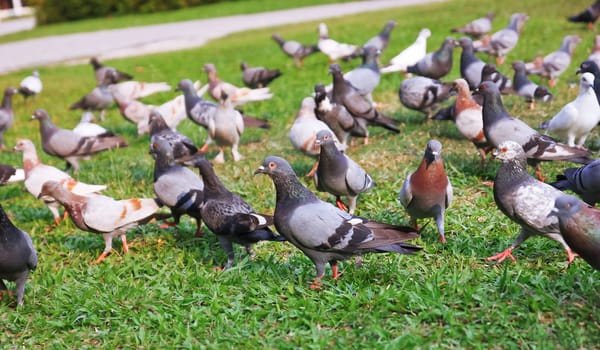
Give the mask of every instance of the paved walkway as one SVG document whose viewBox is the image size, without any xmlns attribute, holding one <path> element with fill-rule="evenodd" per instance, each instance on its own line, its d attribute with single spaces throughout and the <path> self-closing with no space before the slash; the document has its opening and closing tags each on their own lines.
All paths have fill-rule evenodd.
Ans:
<svg viewBox="0 0 600 350">
<path fill-rule="evenodd" d="M 202 46 L 207 41 L 241 31 L 316 20 L 384 9 L 442 1 L 444 0 L 370 0 L 363 1 L 315 6 L 246 15 L 238 15 L 207 19 L 111 30 L 98 31 L 33 39 L 0 45 L 0 74 L 21 69 L 73 61 L 86 61 L 93 56 L 103 59 L 134 56 L 152 53 L 171 51 Z"/>
</svg>

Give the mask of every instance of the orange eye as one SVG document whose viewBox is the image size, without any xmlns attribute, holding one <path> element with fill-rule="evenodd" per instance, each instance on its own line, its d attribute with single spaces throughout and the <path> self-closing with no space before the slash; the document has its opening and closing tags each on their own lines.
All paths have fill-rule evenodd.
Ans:
<svg viewBox="0 0 600 350">
<path fill-rule="evenodd" d="M 276 164 L 274 162 L 270 162 L 268 165 L 269 168 L 272 169 L 276 168 Z"/>
</svg>

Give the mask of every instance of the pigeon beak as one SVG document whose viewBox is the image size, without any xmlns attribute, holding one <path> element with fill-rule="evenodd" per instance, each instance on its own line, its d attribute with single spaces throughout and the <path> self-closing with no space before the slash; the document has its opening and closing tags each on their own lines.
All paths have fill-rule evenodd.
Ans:
<svg viewBox="0 0 600 350">
<path fill-rule="evenodd" d="M 36 119 L 35 115 L 32 115 L 30 119 L 31 120 L 35 120 Z"/>
<path fill-rule="evenodd" d="M 558 215 L 559 210 L 558 209 L 554 207 L 554 209 L 553 207 L 549 213 L 548 213 L 547 217 L 553 217 L 551 216 L 557 217 Z"/>
<path fill-rule="evenodd" d="M 262 166 L 260 166 L 254 171 L 253 175 L 262 174 L 266 173 L 265 172 L 265 167 L 261 165 Z"/>
<path fill-rule="evenodd" d="M 474 96 L 477 95 L 481 95 L 481 90 L 480 92 L 479 88 L 477 88 L 473 91 L 472 95 Z"/>
<path fill-rule="evenodd" d="M 580 67 L 576 72 L 575 74 L 578 75 L 578 74 L 582 74 L 583 73 Z"/>
</svg>

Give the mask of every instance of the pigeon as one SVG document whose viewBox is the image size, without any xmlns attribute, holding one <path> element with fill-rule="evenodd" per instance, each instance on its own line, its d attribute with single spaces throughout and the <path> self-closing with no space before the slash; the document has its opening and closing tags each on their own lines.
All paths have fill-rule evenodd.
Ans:
<svg viewBox="0 0 600 350">
<path fill-rule="evenodd" d="M 581 40 L 580 36 L 574 35 L 566 35 L 563 40 L 560 49 L 544 56 L 540 63 L 535 61 L 531 64 L 526 64 L 527 70 L 527 74 L 534 74 L 542 77 L 548 79 L 550 88 L 556 86 L 556 79 L 567 69 L 570 64 L 573 53 L 576 47 Z"/>
<path fill-rule="evenodd" d="M 588 60 L 581 63 L 579 68 L 576 72 L 576 74 L 584 73 L 588 72 L 594 74 L 594 90 L 597 99 L 600 105 L 600 68 L 594 61 Z"/>
<path fill-rule="evenodd" d="M 446 209 L 449 207 L 453 199 L 453 189 L 449 179 L 445 172 L 443 161 L 441 157 L 442 145 L 438 140 L 430 140 L 427 145 L 422 161 L 416 171 L 412 173 L 404 180 L 398 199 L 410 216 L 413 227 L 417 227 L 417 219 L 431 217 L 435 219 L 436 225 L 439 232 L 442 243 L 446 243 L 444 227 L 444 217 Z"/>
<path fill-rule="evenodd" d="M 0 164 L 0 185 L 4 185 L 19 182 L 25 180 L 25 173 L 24 169 L 16 168 L 10 165 L 4 164 Z"/>
<path fill-rule="evenodd" d="M 199 151 L 190 138 L 180 133 L 169 128 L 161 114 L 157 110 L 152 110 L 150 114 L 149 126 L 150 140 L 151 146 L 159 140 L 163 140 L 169 144 L 173 158 L 178 161 L 192 158 L 199 155 Z"/>
<path fill-rule="evenodd" d="M 321 130 L 331 130 L 326 123 L 318 119 L 315 113 L 315 100 L 311 97 L 305 97 L 302 101 L 300 109 L 297 114 L 293 124 L 289 131 L 288 136 L 289 139 L 294 148 L 307 155 L 315 157 L 319 155 L 320 151 L 320 147 L 316 143 L 316 134 Z"/>
<path fill-rule="evenodd" d="M 361 95 L 355 87 L 343 78 L 341 67 L 337 64 L 331 64 L 329 71 L 332 75 L 333 79 L 332 102 L 342 105 L 356 118 L 365 119 L 369 124 L 383 127 L 393 132 L 400 132 L 395 121 L 388 117 L 383 115 L 376 110 L 370 102 Z M 368 144 L 368 135 L 365 141 Z"/>
<path fill-rule="evenodd" d="M 242 75 L 242 79 L 245 85 L 250 88 L 261 88 L 265 87 L 282 74 L 280 70 L 276 69 L 272 70 L 261 67 L 251 67 L 245 62 L 241 62 L 240 66 L 243 73 Z"/>
<path fill-rule="evenodd" d="M 196 237 L 202 236 L 202 220 L 200 210 L 200 206 L 203 200 L 203 195 L 204 185 L 201 179 L 191 170 L 176 163 L 175 160 L 172 147 L 167 140 L 159 138 L 152 142 L 150 152 L 155 160 L 154 173 L 154 191 L 159 201 L 163 204 L 170 208 L 173 218 L 173 222 L 167 223 L 160 227 L 178 226 L 181 215 L 186 214 L 196 219 L 197 224 Z"/>
<path fill-rule="evenodd" d="M 18 91 L 23 96 L 25 101 L 30 97 L 34 97 L 42 92 L 43 86 L 39 73 L 36 69 L 32 74 L 24 78 L 20 83 Z"/>
<path fill-rule="evenodd" d="M 106 189 L 107 185 L 96 185 L 83 183 L 76 180 L 66 173 L 50 165 L 43 164 L 38 157 L 35 146 L 31 140 L 25 139 L 19 139 L 16 144 L 13 150 L 23 153 L 23 166 L 25 173 L 25 178 L 24 185 L 27 191 L 36 198 L 39 198 L 42 186 L 46 181 L 56 181 L 60 183 L 73 193 L 84 196 L 94 193 L 98 193 Z M 59 225 L 61 218 L 59 211 L 59 205 L 54 198 L 46 197 L 41 197 L 53 216 L 54 226 Z"/>
<path fill-rule="evenodd" d="M 600 232 L 598 228 L 600 225 L 600 209 L 585 204 L 575 197 L 567 195 L 563 195 L 555 199 L 554 207 L 550 215 L 558 217 L 560 232 L 566 243 L 582 258 L 596 270 L 600 270 Z"/>
<path fill-rule="evenodd" d="M 420 76 L 427 77 L 433 79 L 439 79 L 447 75 L 452 70 L 453 54 L 453 50 L 458 44 L 454 38 L 448 36 L 444 41 L 438 50 L 427 54 L 427 55 L 413 65 L 407 66 L 407 72 L 416 74 Z"/>
<path fill-rule="evenodd" d="M 582 167 L 565 169 L 564 174 L 556 176 L 556 181 L 549 184 L 562 191 L 571 190 L 577 194 L 588 204 L 593 206 L 600 201 L 600 159 L 597 159 L 592 162 Z"/>
<path fill-rule="evenodd" d="M 373 47 L 380 52 L 383 52 L 387 48 L 389 44 L 390 36 L 391 32 L 397 25 L 396 21 L 392 20 L 388 20 L 379 34 L 371 38 L 363 45 L 363 49 L 366 49 L 368 47 Z"/>
<path fill-rule="evenodd" d="M 314 176 L 314 180 L 317 190 L 330 193 L 336 196 L 336 205 L 343 210 L 347 210 L 349 214 L 354 214 L 358 195 L 367 191 L 376 185 L 369 174 L 353 160 L 337 148 L 335 142 L 333 135 L 329 130 L 322 130 L 317 133 L 317 144 L 320 148 L 319 164 Z M 342 202 L 340 196 L 345 196 L 348 201 L 348 205 Z"/>
<path fill-rule="evenodd" d="M 594 80 L 594 74 L 585 72 L 581 77 L 580 84 L 580 91 L 575 100 L 567 104 L 549 121 L 542 123 L 539 128 L 553 132 L 562 138 L 567 140 L 567 144 L 572 147 L 576 145 L 582 148 L 590 132 L 600 121 L 600 106 L 593 88 Z"/>
<path fill-rule="evenodd" d="M 223 268 L 224 271 L 234 265 L 235 259 L 233 248 L 233 243 L 244 245 L 249 255 L 253 255 L 252 245 L 261 241 L 285 241 L 283 237 L 276 235 L 269 227 L 273 222 L 273 216 L 256 213 L 254 209 L 238 195 L 229 191 L 216 175 L 209 161 L 203 158 L 196 158 L 189 164 L 198 168 L 204 184 L 204 198 L 200 207 L 202 218 L 206 226 L 217 235 L 221 246 L 228 256 L 227 262 Z"/>
<path fill-rule="evenodd" d="M 484 17 L 478 18 L 460 27 L 456 27 L 451 29 L 452 32 L 467 34 L 476 38 L 480 37 L 490 32 L 492 28 L 492 23 L 495 16 L 494 12 L 490 12 Z"/>
<path fill-rule="evenodd" d="M 327 25 L 324 23 L 319 23 L 319 37 L 317 45 L 320 51 L 328 57 L 330 63 L 335 62 L 342 58 L 358 56 L 362 51 L 362 47 L 355 45 L 337 42 L 337 41 L 329 37 Z"/>
<path fill-rule="evenodd" d="M 479 152 L 481 161 L 480 164 L 483 168 L 486 156 L 493 148 L 487 141 L 484 134 L 483 127 L 482 106 L 477 103 L 472 97 L 466 80 L 459 78 L 454 81 L 452 89 L 458 93 L 454 105 L 454 118 L 456 126 L 460 133 L 473 143 Z"/>
<path fill-rule="evenodd" d="M 482 70 L 486 63 L 479 59 L 474 53 L 471 39 L 467 37 L 464 37 L 459 40 L 459 45 L 461 46 L 462 50 L 460 61 L 460 69 L 461 77 L 467 81 L 471 90 L 473 90 L 478 87 L 481 81 L 482 75 Z"/>
<path fill-rule="evenodd" d="M 113 82 L 118 82 L 133 79 L 133 76 L 124 72 L 119 71 L 114 68 L 110 66 L 106 66 L 99 62 L 95 56 L 90 59 L 90 63 L 93 67 L 96 80 L 98 84 L 102 84 L 102 83 L 107 72 L 114 76 L 115 81 Z"/>
<path fill-rule="evenodd" d="M 526 170 L 527 156 L 520 145 L 513 141 L 505 141 L 500 143 L 494 152 L 494 156 L 503 161 L 495 178 L 493 187 L 494 199 L 499 209 L 510 219 L 521 226 L 521 231 L 510 247 L 502 252 L 488 258 L 489 261 L 496 260 L 500 263 L 507 258 L 516 261 L 511 252 L 531 236 L 541 235 L 559 242 L 567 252 L 569 263 L 573 260 L 575 256 L 561 235 L 557 218 L 549 216 L 553 208 L 555 199 L 563 195 L 562 192 L 549 185 L 535 179 Z"/>
<path fill-rule="evenodd" d="M 4 134 L 12 125 L 14 121 L 14 112 L 12 106 L 12 96 L 18 92 L 18 90 L 12 87 L 9 87 L 5 89 L 2 101 L 0 108 L 0 150 L 6 149 L 4 142 Z"/>
<path fill-rule="evenodd" d="M 496 85 L 489 81 L 484 81 L 480 85 L 476 92 L 483 95 L 484 101 L 482 113 L 483 117 L 483 127 L 485 137 L 492 146 L 497 147 L 504 141 L 515 141 L 523 148 L 528 160 L 536 169 L 536 173 L 539 179 L 543 179 L 538 163 L 542 161 L 560 160 L 587 164 L 589 161 L 590 152 L 563 144 L 546 135 L 541 134 L 522 121 L 514 118 L 506 111 L 503 105 L 500 93 Z"/>
<path fill-rule="evenodd" d="M 88 158 L 92 155 L 99 152 L 115 148 L 126 147 L 128 146 L 127 142 L 121 137 L 117 136 L 99 137 L 83 137 L 70 130 L 58 128 L 52 122 L 47 112 L 43 109 L 37 109 L 32 116 L 32 119 L 38 119 L 40 126 L 40 131 L 42 146 L 43 150 L 50 155 L 62 158 L 67 162 L 67 169 L 72 167 L 75 172 L 79 171 L 79 165 L 78 160 Z"/>
<path fill-rule="evenodd" d="M 596 35 L 594 38 L 594 44 L 591 52 L 587 59 L 589 61 L 593 61 L 598 65 L 600 66 L 600 35 Z"/>
<path fill-rule="evenodd" d="M 171 86 L 165 82 L 153 82 L 126 81 L 120 83 L 110 84 L 108 88 L 115 99 L 126 100 L 136 100 L 160 92 L 171 91 Z"/>
<path fill-rule="evenodd" d="M 293 58 L 294 62 L 297 67 L 302 67 L 303 65 L 304 58 L 314 53 L 319 52 L 319 49 L 317 45 L 304 45 L 296 41 L 292 40 L 285 40 L 278 34 L 273 34 L 272 39 L 277 42 L 283 52 L 290 57 Z"/>
<path fill-rule="evenodd" d="M 368 137 L 369 133 L 365 119 L 355 118 L 343 105 L 335 103 L 331 101 L 325 87 L 321 84 L 317 84 L 314 89 L 315 95 L 313 105 L 315 105 L 314 112 L 319 120 L 324 122 L 329 127 L 325 128 L 331 130 L 342 145 L 346 148 L 351 135 L 356 135 Z"/>
<path fill-rule="evenodd" d="M 91 137 L 96 136 L 100 137 L 115 136 L 114 133 L 95 123 L 92 121 L 95 121 L 95 117 L 92 112 L 87 111 L 83 111 L 80 121 L 72 131 L 78 134 L 78 135 L 86 137 L 89 136 Z"/>
<path fill-rule="evenodd" d="M 220 149 L 214 161 L 218 163 L 224 163 L 224 147 L 231 146 L 233 159 L 236 163 L 244 158 L 238 151 L 238 147 L 241 136 L 244 130 L 244 121 L 240 112 L 234 109 L 231 100 L 227 94 L 223 93 L 220 96 L 221 99 L 216 111 L 208 120 L 208 133 L 211 139 L 215 141 Z"/>
<path fill-rule="evenodd" d="M 204 70 L 207 74 L 209 88 L 208 91 L 211 97 L 217 101 L 221 101 L 221 95 L 226 93 L 233 106 L 238 106 L 250 102 L 257 101 L 261 101 L 272 98 L 273 94 L 270 93 L 268 87 L 256 89 L 244 88 L 246 87 L 241 88 L 229 83 L 223 81 L 218 77 L 216 68 L 214 64 L 210 63 L 204 65 Z"/>
<path fill-rule="evenodd" d="M 579 14 L 567 17 L 568 21 L 578 23 L 586 23 L 591 31 L 594 29 L 594 25 L 600 15 L 600 0 L 596 0 L 595 2 Z"/>
<path fill-rule="evenodd" d="M 425 27 L 419 33 L 415 42 L 406 48 L 390 60 L 388 64 L 380 69 L 380 73 L 405 72 L 408 66 L 414 65 L 419 61 L 424 58 L 427 53 L 426 50 L 427 38 L 431 36 L 431 31 Z"/>
<path fill-rule="evenodd" d="M 491 64 L 485 64 L 482 69 L 481 74 L 481 81 L 491 81 L 495 83 L 502 94 L 509 94 L 513 93 L 513 81 L 509 78 L 498 71 L 495 65 Z"/>
<path fill-rule="evenodd" d="M 418 233 L 410 227 L 398 226 L 374 221 L 347 213 L 329 203 L 322 201 L 299 181 L 290 165 L 284 159 L 273 156 L 267 156 L 254 174 L 268 174 L 274 183 L 277 195 L 274 216 L 274 223 L 278 232 L 312 260 L 316 269 L 316 278 L 310 288 L 319 288 L 319 282 L 324 276 L 326 262 L 332 266 L 334 280 L 338 278 L 338 261 L 357 255 L 370 252 L 375 253 L 394 252 L 402 254 L 413 254 L 422 248 L 404 242 L 419 237 Z"/>
<path fill-rule="evenodd" d="M 49 196 L 56 199 L 60 204 L 64 206 L 75 226 L 84 231 L 101 234 L 105 243 L 105 248 L 101 254 L 92 264 L 97 264 L 103 261 L 111 251 L 113 238 L 120 237 L 123 245 L 123 252 L 127 254 L 129 250 L 125 234 L 132 229 L 153 219 L 163 219 L 165 215 L 161 215 L 156 213 L 160 207 L 157 201 L 153 198 L 135 198 L 116 200 L 110 197 L 98 194 L 83 196 L 70 192 L 57 181 L 48 181 L 42 185 L 40 196 Z"/>
<path fill-rule="evenodd" d="M 553 96 L 547 87 L 535 83 L 528 78 L 526 71 L 525 63 L 521 61 L 516 61 L 511 64 L 515 72 L 513 80 L 513 91 L 518 95 L 524 97 L 526 101 L 530 103 L 530 109 L 535 109 L 535 101 L 538 100 L 545 102 L 552 100 Z"/>
<path fill-rule="evenodd" d="M 71 110 L 80 109 L 89 111 L 94 110 L 100 110 L 100 119 L 104 121 L 105 111 L 106 109 L 113 104 L 114 99 L 109 87 L 109 85 L 114 83 L 116 79 L 113 72 L 108 71 L 101 83 L 90 92 L 68 108 Z"/>
<path fill-rule="evenodd" d="M 419 111 L 425 114 L 427 121 L 431 119 L 435 110 L 439 107 L 440 103 L 446 100 L 450 97 L 450 91 L 452 87 L 452 83 L 444 83 L 437 80 L 419 76 L 403 80 L 398 93 L 400 101 L 404 107 L 414 110 Z"/>
<path fill-rule="evenodd" d="M 484 52 L 497 57 L 496 62 L 499 65 L 503 63 L 506 55 L 517 45 L 520 33 L 525 23 L 530 18 L 524 13 L 515 13 L 511 15 L 508 26 L 496 32 L 487 40 L 483 40 L 483 45 L 481 46 L 474 45 L 476 52 Z"/>
<path fill-rule="evenodd" d="M 0 291 L 6 291 L 7 288 L 3 280 L 16 282 L 17 305 L 22 307 L 26 282 L 30 272 L 36 269 L 38 261 L 37 254 L 30 236 L 24 231 L 16 227 L 10 220 L 3 207 L 0 204 Z"/>
</svg>

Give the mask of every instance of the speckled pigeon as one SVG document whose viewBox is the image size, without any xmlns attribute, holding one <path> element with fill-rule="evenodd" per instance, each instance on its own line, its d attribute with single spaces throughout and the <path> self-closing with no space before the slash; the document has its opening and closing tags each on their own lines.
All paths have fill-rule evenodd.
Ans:
<svg viewBox="0 0 600 350">
<path fill-rule="evenodd" d="M 576 168 L 569 168 L 564 170 L 564 174 L 556 176 L 556 181 L 549 184 L 563 191 L 570 190 L 578 194 L 587 203 L 591 205 L 596 205 L 600 200 L 600 159 L 597 159 L 592 162 L 582 167 Z"/>
<path fill-rule="evenodd" d="M 14 114 L 12 106 L 12 96 L 18 92 L 18 90 L 11 87 L 5 89 L 2 101 L 0 108 L 0 150 L 6 149 L 4 142 L 4 134 L 12 125 L 14 121 Z"/>
<path fill-rule="evenodd" d="M 18 91 L 23 96 L 25 101 L 30 97 L 34 97 L 40 93 L 43 88 L 43 84 L 41 80 L 39 72 L 36 69 L 32 74 L 24 78 L 20 83 Z"/>
<path fill-rule="evenodd" d="M 268 69 L 264 67 L 251 67 L 245 62 L 241 62 L 240 67 L 242 71 L 242 79 L 245 85 L 250 88 L 261 88 L 265 87 L 282 74 L 279 69 Z"/>
<path fill-rule="evenodd" d="M 471 90 L 473 90 L 478 87 L 481 81 L 482 75 L 482 70 L 486 63 L 480 59 L 476 56 L 475 56 L 471 38 L 464 37 L 459 40 L 459 44 L 462 49 L 460 60 L 460 69 L 461 77 L 467 81 Z"/>
<path fill-rule="evenodd" d="M 160 112 L 153 110 L 150 114 L 149 126 L 150 134 L 150 144 L 152 145 L 160 139 L 165 141 L 169 144 L 172 151 L 172 154 L 175 160 L 179 161 L 192 158 L 201 154 L 190 138 L 178 132 L 173 130 L 167 125 Z"/>
<path fill-rule="evenodd" d="M 192 166 L 197 167 L 204 183 L 204 199 L 201 205 L 202 218 L 207 227 L 216 234 L 222 247 L 228 255 L 227 262 L 222 269 L 228 269 L 234 264 L 235 260 L 233 248 L 233 242 L 245 246 L 247 253 L 253 256 L 252 245 L 260 241 L 285 241 L 283 237 L 274 234 L 268 226 L 273 224 L 273 217 L 269 215 L 259 214 L 246 202 L 238 195 L 229 191 L 217 177 L 209 161 L 203 158 L 197 158 L 189 162 Z"/>
<path fill-rule="evenodd" d="M 456 27 L 451 29 L 452 32 L 463 33 L 477 38 L 491 31 L 492 27 L 492 23 L 495 16 L 494 12 L 490 12 L 484 17 L 478 18 L 460 27 Z"/>
<path fill-rule="evenodd" d="M 302 67 L 304 58 L 314 53 L 319 52 L 319 49 L 317 45 L 305 45 L 293 40 L 286 40 L 282 38 L 279 34 L 273 34 L 272 39 L 277 42 L 283 52 L 290 57 L 293 58 L 294 62 L 297 67 Z"/>
<path fill-rule="evenodd" d="M 160 202 L 170 208 L 173 218 L 173 222 L 168 222 L 161 226 L 163 228 L 171 226 L 177 226 L 182 215 L 186 214 L 196 219 L 197 224 L 196 237 L 202 236 L 202 223 L 200 209 L 200 205 L 203 199 L 203 192 L 204 186 L 202 180 L 191 170 L 176 163 L 170 143 L 166 139 L 157 138 L 151 144 L 150 151 L 155 160 L 154 171 L 154 191 Z"/>
<path fill-rule="evenodd" d="M 3 280 L 12 281 L 16 282 L 17 305 L 22 307 L 26 282 L 31 271 L 36 269 L 38 261 L 37 254 L 30 237 L 27 233 L 16 227 L 10 220 L 3 207 L 0 204 L 0 292 L 6 291 L 7 288 Z"/>
<path fill-rule="evenodd" d="M 535 83 L 528 78 L 526 71 L 525 64 L 521 61 L 516 61 L 511 64 L 515 72 L 513 82 L 513 89 L 516 94 L 523 97 L 526 101 L 530 103 L 530 109 L 534 109 L 536 100 L 547 102 L 551 100 L 553 96 L 547 87 Z"/>
<path fill-rule="evenodd" d="M 550 215 L 554 215 L 558 218 L 561 235 L 569 246 L 575 252 L 595 269 L 600 271 L 600 209 L 585 204 L 575 197 L 566 195 L 556 198 L 553 211 Z"/>
<path fill-rule="evenodd" d="M 491 64 L 485 64 L 482 69 L 481 74 L 481 81 L 492 81 L 497 85 L 499 89 L 502 94 L 509 94 L 513 93 L 513 81 L 508 77 L 504 75 L 498 71 L 495 65 Z"/>
<path fill-rule="evenodd" d="M 90 63 L 93 67 L 96 80 L 98 84 L 102 83 L 107 72 L 113 75 L 115 80 L 114 82 L 118 82 L 133 79 L 133 76 L 127 73 L 116 70 L 115 68 L 110 66 L 106 66 L 100 62 L 95 56 L 90 59 Z"/>
<path fill-rule="evenodd" d="M 274 215 L 274 223 L 278 232 L 312 260 L 316 269 L 316 278 L 310 288 L 319 288 L 319 281 L 323 278 L 325 271 L 325 264 L 329 263 L 332 267 L 334 280 L 338 278 L 338 262 L 353 256 L 371 252 L 375 253 L 394 252 L 404 254 L 416 253 L 420 248 L 404 242 L 419 236 L 412 228 L 387 224 L 351 215 L 329 203 L 322 201 L 299 181 L 290 165 L 284 159 L 274 156 L 267 156 L 255 173 L 267 174 L 273 181 L 276 191 L 276 203 Z"/>
<path fill-rule="evenodd" d="M 129 250 L 125 234 L 130 230 L 153 219 L 164 219 L 167 214 L 156 213 L 160 207 L 157 201 L 153 198 L 134 198 L 118 200 L 103 195 L 93 194 L 82 196 L 70 192 L 57 181 L 47 181 L 42 187 L 40 196 L 49 196 L 54 198 L 64 206 L 74 224 L 81 230 L 102 235 L 105 243 L 105 248 L 101 254 L 92 264 L 101 263 L 111 251 L 113 238 L 120 237 L 123 244 L 123 251 L 126 255 Z"/>
<path fill-rule="evenodd" d="M 70 130 L 58 128 L 52 122 L 47 112 L 43 109 L 37 109 L 32 116 L 32 119 L 38 119 L 40 126 L 40 131 L 42 146 L 43 150 L 50 155 L 62 158 L 67 161 L 67 168 L 72 167 L 76 173 L 79 169 L 79 165 L 78 160 L 87 158 L 93 154 L 115 148 L 128 147 L 127 143 L 123 138 L 118 136 L 98 137 L 83 137 Z"/>
<path fill-rule="evenodd" d="M 318 119 L 324 122 L 335 135 L 342 145 L 347 146 L 351 135 L 355 135 L 368 137 L 369 133 L 367 126 L 366 120 L 361 118 L 356 118 L 348 111 L 344 105 L 332 102 L 329 97 L 325 87 L 321 83 L 314 86 L 315 92 L 314 102 L 316 105 L 314 111 Z"/>
<path fill-rule="evenodd" d="M 401 204 L 405 207 L 411 218 L 411 224 L 417 228 L 417 219 L 431 217 L 435 219 L 436 225 L 440 235 L 441 242 L 446 243 L 444 224 L 444 220 L 445 212 L 453 200 L 453 189 L 449 179 L 445 172 L 443 162 L 441 155 L 442 146 L 440 142 L 436 140 L 430 140 L 427 145 L 423 158 L 420 165 L 415 172 L 411 173 L 404 181 L 398 198 Z"/>
<path fill-rule="evenodd" d="M 536 168 L 536 172 L 539 179 L 543 179 L 538 164 L 541 161 L 561 160 L 586 164 L 591 161 L 589 158 L 590 152 L 560 143 L 548 136 L 541 134 L 522 121 L 511 116 L 504 108 L 499 90 L 493 82 L 487 81 L 483 81 L 480 85 L 476 92 L 483 95 L 484 100 L 483 109 L 483 115 L 484 133 L 486 138 L 490 144 L 496 147 L 505 141 L 515 141 L 523 148 L 529 162 Z"/>
<path fill-rule="evenodd" d="M 444 41 L 438 50 L 427 54 L 426 56 L 413 65 L 407 67 L 407 72 L 434 79 L 439 79 L 447 75 L 451 71 L 453 62 L 453 50 L 458 44 L 454 38 L 448 36 Z"/>
<path fill-rule="evenodd" d="M 410 109 L 416 110 L 425 114 L 427 120 L 431 119 L 435 110 L 439 107 L 440 103 L 446 100 L 450 97 L 450 91 L 452 87 L 452 83 L 444 83 L 434 79 L 419 76 L 417 77 L 407 78 L 402 81 L 400 88 L 398 92 L 399 98 L 402 105 Z"/>
<path fill-rule="evenodd" d="M 530 64 L 526 64 L 527 70 L 527 74 L 535 74 L 547 79 L 550 87 L 554 87 L 556 84 L 556 79 L 569 67 L 573 53 L 576 47 L 581 40 L 580 36 L 574 35 L 568 35 L 563 38 L 561 46 L 558 50 L 551 53 L 543 57 L 541 61 L 537 60 Z"/>
<path fill-rule="evenodd" d="M 329 193 L 336 196 L 336 205 L 343 210 L 347 210 L 350 214 L 354 214 L 358 195 L 367 191 L 376 185 L 369 174 L 357 163 L 336 147 L 332 133 L 327 130 L 322 130 L 317 133 L 317 143 L 320 147 L 319 163 L 314 178 L 316 188 L 320 191 Z M 345 196 L 348 201 L 348 205 L 342 202 L 340 196 Z"/>
<path fill-rule="evenodd" d="M 475 50 L 479 52 L 487 52 L 489 55 L 497 57 L 496 64 L 502 64 L 506 55 L 517 45 L 520 33 L 525 23 L 530 18 L 524 13 L 515 13 L 511 15 L 508 26 L 494 33 L 491 37 L 481 41 L 483 45 L 479 46 L 475 45 Z"/>
<path fill-rule="evenodd" d="M 594 25 L 600 15 L 600 0 L 596 0 L 593 4 L 578 14 L 567 17 L 568 21 L 578 23 L 586 23 L 589 29 L 592 30 L 594 29 Z"/>
</svg>

